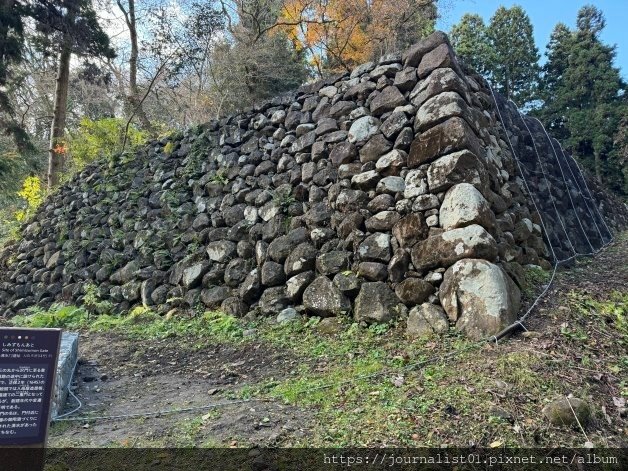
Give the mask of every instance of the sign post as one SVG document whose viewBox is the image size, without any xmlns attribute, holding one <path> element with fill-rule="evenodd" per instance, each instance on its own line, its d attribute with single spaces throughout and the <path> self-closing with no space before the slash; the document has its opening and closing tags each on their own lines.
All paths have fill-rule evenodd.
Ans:
<svg viewBox="0 0 628 471">
<path fill-rule="evenodd" d="M 0 328 L 0 456 L 8 458 L 7 452 L 15 459 L 8 461 L 18 469 L 32 469 L 43 468 L 43 450 L 45 446 L 50 418 L 50 406 L 55 383 L 55 378 L 61 338 L 61 329 Z"/>
</svg>

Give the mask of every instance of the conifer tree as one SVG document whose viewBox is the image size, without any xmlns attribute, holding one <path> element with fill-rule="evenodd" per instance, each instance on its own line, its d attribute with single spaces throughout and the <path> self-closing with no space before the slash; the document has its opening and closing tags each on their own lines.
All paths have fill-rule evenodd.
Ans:
<svg viewBox="0 0 628 471">
<path fill-rule="evenodd" d="M 490 62 L 492 80 L 498 91 L 505 95 L 508 99 L 513 99 L 521 106 L 535 98 L 538 81 L 539 69 L 538 65 L 539 55 L 533 39 L 533 28 L 529 18 L 523 9 L 516 5 L 511 8 L 499 7 L 491 19 L 487 32 L 492 51 Z"/>
<path fill-rule="evenodd" d="M 586 166 L 594 171 L 597 179 L 621 192 L 624 185 L 619 155 L 613 144 L 619 129 L 622 117 L 627 113 L 625 93 L 626 85 L 622 80 L 618 69 L 613 66 L 615 47 L 603 44 L 598 36 L 605 26 L 605 20 L 601 11 L 593 6 L 584 6 L 578 13 L 576 30 L 570 31 L 563 25 L 557 25 L 550 41 L 547 52 L 548 61 L 544 68 L 541 88 L 544 105 L 538 113 L 551 129 Z"/>
<path fill-rule="evenodd" d="M 486 26 L 481 16 L 474 14 L 464 14 L 459 23 L 453 26 L 450 33 L 450 40 L 458 56 L 468 65 L 481 74 L 486 75 L 490 73 L 491 67 L 490 63 L 491 59 L 492 49 L 488 39 Z"/>
</svg>

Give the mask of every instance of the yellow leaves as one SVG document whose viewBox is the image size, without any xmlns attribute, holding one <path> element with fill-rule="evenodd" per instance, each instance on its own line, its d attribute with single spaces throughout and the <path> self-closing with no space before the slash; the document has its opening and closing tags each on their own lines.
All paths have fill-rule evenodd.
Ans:
<svg viewBox="0 0 628 471">
<path fill-rule="evenodd" d="M 15 218 L 18 222 L 22 222 L 27 219 L 42 202 L 45 196 L 45 190 L 39 177 L 35 176 L 29 176 L 24 181 L 21 189 L 17 194 L 23 199 L 26 204 L 26 208 L 15 211 Z"/>
<path fill-rule="evenodd" d="M 35 209 L 43 200 L 44 196 L 44 192 L 42 184 L 40 178 L 36 176 L 28 176 L 23 183 L 22 189 L 18 192 L 18 196 L 19 196 L 25 200 L 29 209 Z"/>
</svg>

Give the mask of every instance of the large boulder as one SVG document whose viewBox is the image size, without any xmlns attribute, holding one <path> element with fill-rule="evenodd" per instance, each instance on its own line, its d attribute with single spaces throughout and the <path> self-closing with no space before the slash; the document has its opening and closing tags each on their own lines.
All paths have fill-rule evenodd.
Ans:
<svg viewBox="0 0 628 471">
<path fill-rule="evenodd" d="M 432 236 L 416 244 L 411 252 L 412 262 L 416 270 L 421 271 L 438 267 L 449 267 L 457 261 L 466 258 L 480 258 L 492 261 L 496 260 L 498 253 L 496 241 L 483 227 L 475 224 L 466 227 L 447 231 Z"/>
<path fill-rule="evenodd" d="M 446 194 L 442 204 L 440 208 L 439 219 L 441 227 L 447 230 L 467 226 L 473 224 L 478 224 L 491 231 L 495 226 L 495 217 L 488 202 L 474 186 L 468 183 L 461 183 L 451 188 Z"/>
<path fill-rule="evenodd" d="M 306 288 L 303 294 L 303 305 L 310 314 L 321 317 L 330 317 L 345 314 L 350 310 L 351 304 L 348 298 L 325 276 L 319 276 Z"/>
<path fill-rule="evenodd" d="M 410 94 L 410 98 L 413 105 L 420 107 L 429 99 L 444 92 L 454 91 L 466 99 L 465 101 L 469 102 L 467 87 L 465 83 L 456 72 L 449 68 L 441 68 L 435 70 L 424 80 L 420 81 Z"/>
<path fill-rule="evenodd" d="M 439 291 L 441 303 L 451 321 L 455 323 L 456 328 L 472 339 L 481 339 L 497 333 L 515 321 L 520 307 L 520 291 L 516 285 L 500 267 L 485 260 L 477 259 L 464 259 L 457 262 L 446 271 Z"/>
<path fill-rule="evenodd" d="M 408 157 L 408 167 L 413 168 L 425 163 L 431 162 L 440 156 L 456 151 L 467 149 L 477 155 L 482 155 L 482 148 L 478 138 L 467 122 L 463 119 L 459 117 L 452 117 L 420 134 L 412 143 Z"/>
<path fill-rule="evenodd" d="M 445 190 L 458 183 L 469 183 L 475 185 L 482 193 L 488 186 L 488 181 L 484 164 L 471 152 L 467 150 L 462 150 L 444 156 L 432 163 L 428 169 L 427 176 L 428 187 L 432 193 L 437 193 Z"/>
<path fill-rule="evenodd" d="M 383 282 L 366 282 L 361 285 L 360 291 L 355 301 L 354 312 L 355 320 L 359 322 L 363 321 L 369 324 L 376 323 L 383 323 L 388 322 L 400 316 L 405 316 L 407 309 L 400 301 L 388 285 Z"/>
<path fill-rule="evenodd" d="M 447 91 L 428 99 L 417 111 L 415 123 L 414 127 L 416 131 L 422 132 L 428 129 L 450 117 L 458 116 L 463 118 L 470 114 L 469 108 L 465 101 L 457 92 L 451 91 Z"/>
</svg>

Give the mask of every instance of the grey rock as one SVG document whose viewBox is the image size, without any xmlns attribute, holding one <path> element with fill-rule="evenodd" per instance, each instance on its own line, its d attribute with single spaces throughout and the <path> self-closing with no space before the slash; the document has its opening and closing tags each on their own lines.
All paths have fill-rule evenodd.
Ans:
<svg viewBox="0 0 628 471">
<path fill-rule="evenodd" d="M 310 314 L 322 317 L 338 316 L 347 313 L 351 308 L 351 304 L 348 298 L 325 276 L 319 276 L 308 286 L 303 294 L 303 305 Z"/>
<path fill-rule="evenodd" d="M 201 292 L 201 300 L 206 307 L 210 309 L 214 309 L 220 307 L 223 301 L 231 296 L 231 289 L 225 286 L 210 287 L 212 288 L 203 289 Z"/>
<path fill-rule="evenodd" d="M 404 192 L 405 188 L 405 182 L 403 178 L 396 176 L 388 176 L 381 179 L 378 183 L 376 188 L 378 193 L 390 193 L 392 194 Z"/>
<path fill-rule="evenodd" d="M 225 240 L 210 242 L 207 247 L 206 251 L 208 255 L 210 260 L 220 263 L 224 263 L 228 261 L 233 258 L 236 254 L 236 244 L 233 242 Z"/>
<path fill-rule="evenodd" d="M 433 294 L 435 290 L 433 285 L 428 282 L 418 278 L 406 278 L 395 287 L 395 293 L 402 302 L 408 306 L 415 306 L 423 303 L 427 301 L 429 297 Z"/>
<path fill-rule="evenodd" d="M 356 120 L 351 126 L 348 133 L 348 139 L 350 143 L 363 143 L 367 141 L 378 132 L 381 123 L 377 118 L 370 116 L 365 116 Z"/>
<path fill-rule="evenodd" d="M 390 260 L 391 254 L 390 235 L 386 233 L 376 233 L 369 236 L 359 245 L 358 252 L 360 259 L 364 261 L 370 261 L 388 263 Z"/>
<path fill-rule="evenodd" d="M 354 314 L 355 320 L 359 322 L 366 322 L 367 324 L 388 322 L 406 314 L 408 308 L 401 304 L 396 296 L 386 283 L 382 282 L 367 282 L 362 284 L 360 291 L 355 301 Z"/>
<path fill-rule="evenodd" d="M 297 246 L 286 259 L 284 266 L 284 270 L 287 276 L 291 277 L 300 273 L 313 270 L 315 267 L 315 262 L 317 254 L 317 249 L 309 243 L 302 243 Z"/>
<path fill-rule="evenodd" d="M 285 282 L 286 278 L 282 264 L 272 261 L 266 261 L 263 265 L 261 271 L 261 281 L 262 285 L 267 286 L 274 286 L 281 285 Z"/>
<path fill-rule="evenodd" d="M 390 86 L 385 88 L 382 92 L 373 99 L 370 105 L 371 113 L 376 116 L 379 116 L 387 112 L 392 111 L 397 107 L 405 105 L 407 102 L 397 87 L 393 86 Z"/>
<path fill-rule="evenodd" d="M 447 313 L 450 320 L 456 324 L 456 328 L 472 339 L 481 339 L 497 333 L 516 320 L 520 304 L 520 292 L 517 286 L 500 267 L 485 260 L 477 259 L 464 259 L 458 261 L 445 272 L 444 279 L 439 291 L 441 304 Z"/>
<path fill-rule="evenodd" d="M 410 311 L 408 315 L 406 334 L 409 338 L 428 337 L 440 334 L 446 334 L 449 329 L 449 323 L 446 315 L 442 308 L 429 303 L 426 303 L 413 307 Z"/>
<path fill-rule="evenodd" d="M 385 281 L 388 277 L 388 269 L 386 264 L 375 262 L 360 262 L 358 266 L 358 275 L 363 278 L 370 281 Z"/>
<path fill-rule="evenodd" d="M 319 255 L 316 259 L 316 268 L 319 273 L 323 275 L 333 275 L 347 269 L 350 265 L 351 261 L 351 253 L 342 251 L 332 251 Z"/>
<path fill-rule="evenodd" d="M 286 285 L 286 294 L 289 299 L 294 302 L 300 302 L 302 297 L 303 293 L 309 284 L 314 280 L 315 276 L 314 271 L 306 271 L 293 276 L 287 280 Z"/>
<path fill-rule="evenodd" d="M 480 258 L 491 261 L 497 260 L 497 245 L 495 240 L 485 229 L 478 225 L 471 225 L 463 228 L 450 230 L 431 236 L 424 240 L 417 243 L 412 250 L 412 261 L 416 270 L 421 271 L 437 267 L 449 267 L 459 260 L 466 258 Z"/>
<path fill-rule="evenodd" d="M 296 320 L 300 317 L 299 316 L 297 312 L 294 308 L 286 308 L 279 313 L 276 319 L 277 323 L 280 324 L 285 324 Z"/>
<path fill-rule="evenodd" d="M 440 209 L 439 216 L 440 225 L 446 230 L 462 227 L 472 224 L 478 224 L 491 231 L 495 226 L 495 217 L 488 202 L 476 188 L 476 187 L 469 183 L 461 183 L 450 188 L 446 194 Z"/>
</svg>

